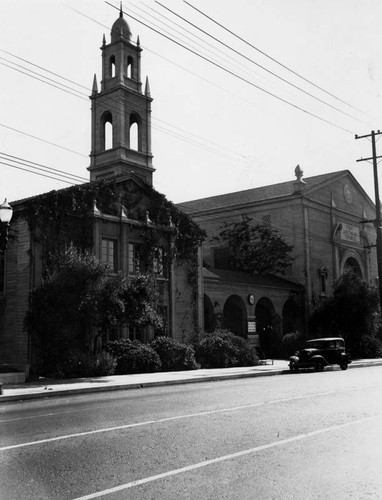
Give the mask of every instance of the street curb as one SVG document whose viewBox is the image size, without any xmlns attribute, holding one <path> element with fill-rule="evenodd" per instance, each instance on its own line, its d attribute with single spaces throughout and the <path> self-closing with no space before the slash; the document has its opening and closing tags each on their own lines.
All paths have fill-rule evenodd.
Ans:
<svg viewBox="0 0 382 500">
<path fill-rule="evenodd" d="M 122 390 L 139 389 L 154 387 L 186 384 L 207 382 L 211 382 L 244 378 L 254 378 L 268 376 L 274 376 L 289 373 L 289 370 L 279 370 L 275 371 L 254 373 L 219 375 L 215 375 L 202 378 L 196 378 L 172 380 L 135 383 L 122 384 L 118 385 L 80 388 L 57 391 L 52 390 L 49 392 L 12 395 L 0 395 L 0 403 L 31 400 L 74 395 L 79 395 Z"/>
<path fill-rule="evenodd" d="M 254 373 L 245 373 L 229 374 L 213 375 L 201 378 L 192 378 L 157 381 L 134 383 L 128 383 L 108 386 L 104 385 L 97 387 L 87 387 L 71 389 L 66 389 L 58 391 L 51 390 L 48 392 L 42 392 L 26 394 L 10 395 L 0 395 L 0 403 L 15 402 L 20 402 L 29 400 L 44 399 L 55 397 L 59 397 L 97 393 L 113 391 L 139 389 L 164 386 L 188 384 L 207 382 L 214 382 L 244 378 L 252 378 L 281 375 L 286 374 L 291 374 L 290 369 L 284 370 L 265 371 Z M 357 362 L 357 364 L 350 364 L 348 368 L 361 368 L 382 365 L 382 360 L 373 362 Z"/>
</svg>

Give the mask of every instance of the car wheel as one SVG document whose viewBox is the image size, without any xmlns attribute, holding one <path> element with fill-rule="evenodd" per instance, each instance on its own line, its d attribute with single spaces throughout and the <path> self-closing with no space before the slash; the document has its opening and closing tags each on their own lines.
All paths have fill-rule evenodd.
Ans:
<svg viewBox="0 0 382 500">
<path fill-rule="evenodd" d="M 324 369 L 324 363 L 322 361 L 318 361 L 315 366 L 315 371 L 318 372 L 322 372 Z"/>
<path fill-rule="evenodd" d="M 290 367 L 290 371 L 293 372 L 297 372 L 298 370 L 298 368 L 293 364 L 292 364 L 288 367 Z"/>
<path fill-rule="evenodd" d="M 348 367 L 348 363 L 345 362 L 341 364 L 340 365 L 341 370 L 346 370 Z"/>
</svg>

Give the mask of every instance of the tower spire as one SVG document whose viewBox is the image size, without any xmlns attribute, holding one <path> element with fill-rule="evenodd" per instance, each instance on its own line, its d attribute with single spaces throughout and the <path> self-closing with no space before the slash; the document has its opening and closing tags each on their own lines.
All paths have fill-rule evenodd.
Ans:
<svg viewBox="0 0 382 500">
<path fill-rule="evenodd" d="M 152 175 L 155 170 L 152 165 L 151 140 L 151 98 L 148 78 L 143 90 L 141 79 L 141 55 L 142 49 L 138 43 L 134 44 L 131 40 L 131 32 L 128 24 L 123 16 L 122 3 L 120 1 L 120 15 L 111 27 L 111 42 L 107 43 L 103 39 L 102 52 L 102 76 L 99 90 L 96 77 L 93 81 L 92 93 L 90 97 L 92 101 L 92 125 L 91 162 L 88 168 L 90 172 L 90 180 L 119 175 L 130 175 L 132 171 L 146 183 L 152 186 Z"/>
</svg>

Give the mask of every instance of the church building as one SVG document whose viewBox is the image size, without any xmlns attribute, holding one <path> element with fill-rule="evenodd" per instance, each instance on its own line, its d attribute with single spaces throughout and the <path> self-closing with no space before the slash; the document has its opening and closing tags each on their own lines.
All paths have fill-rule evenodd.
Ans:
<svg viewBox="0 0 382 500">
<path fill-rule="evenodd" d="M 204 323 L 207 330 L 221 324 L 246 338 L 252 338 L 268 356 L 277 356 L 280 340 L 285 333 L 306 331 L 306 320 L 313 307 L 330 295 L 332 282 L 350 268 L 361 278 L 373 286 L 377 286 L 377 265 L 375 244 L 376 236 L 373 221 L 375 217 L 375 205 L 351 173 L 347 170 L 303 178 L 303 171 L 298 165 L 295 169 L 295 180 L 181 203 L 179 207 L 193 218 L 209 235 L 203 243 L 204 275 Z M 216 239 L 224 224 L 241 221 L 245 217 L 251 219 L 253 224 L 262 224 L 277 231 L 293 249 L 293 261 L 284 274 L 276 276 L 252 274 L 230 270 L 226 263 L 229 249 L 221 246 Z"/>
<path fill-rule="evenodd" d="M 0 323 L 0 363 L 24 367 L 26 371 L 37 355 L 32 338 L 28 337 L 23 324 L 30 294 L 43 280 L 48 256 L 72 244 L 80 249 L 92 252 L 99 260 L 109 263 L 112 269 L 126 274 L 149 273 L 155 277 L 160 291 L 160 310 L 165 326 L 161 332 L 183 342 L 202 327 L 201 257 L 200 246 L 204 233 L 194 221 L 154 189 L 151 144 L 151 99 L 148 79 L 142 90 L 141 73 L 141 50 L 139 38 L 135 44 L 131 38 L 131 32 L 121 10 L 120 15 L 112 27 L 110 44 L 103 37 L 102 50 L 102 78 L 99 90 L 95 76 L 91 96 L 91 125 L 90 182 L 11 203 L 13 214 L 7 251 L 1 254 Z M 106 336 L 105 340 L 124 337 L 145 342 L 151 340 L 156 332 L 149 328 L 122 328 Z"/>
</svg>

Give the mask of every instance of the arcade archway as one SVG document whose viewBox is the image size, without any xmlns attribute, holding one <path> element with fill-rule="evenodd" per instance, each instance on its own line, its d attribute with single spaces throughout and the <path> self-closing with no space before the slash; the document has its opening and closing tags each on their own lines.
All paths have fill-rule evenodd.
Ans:
<svg viewBox="0 0 382 500">
<path fill-rule="evenodd" d="M 223 311 L 223 315 L 224 327 L 225 328 L 231 331 L 236 335 L 246 338 L 247 336 L 247 314 L 246 307 L 243 301 L 240 297 L 236 295 L 231 295 L 227 300 L 224 305 Z"/>
<path fill-rule="evenodd" d="M 255 313 L 257 330 L 259 337 L 260 346 L 263 352 L 266 357 L 273 357 L 276 352 L 275 310 L 272 301 L 264 296 L 256 303 Z"/>
</svg>

